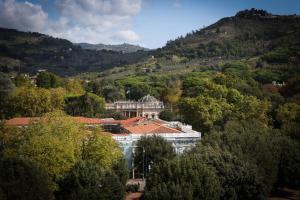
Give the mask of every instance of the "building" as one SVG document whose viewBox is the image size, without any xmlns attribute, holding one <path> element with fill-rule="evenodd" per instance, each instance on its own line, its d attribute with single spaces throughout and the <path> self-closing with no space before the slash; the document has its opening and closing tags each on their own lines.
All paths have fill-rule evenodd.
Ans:
<svg viewBox="0 0 300 200">
<path fill-rule="evenodd" d="M 153 97 L 153 96 L 148 95 L 143 97 L 137 101 L 117 101 L 113 103 L 107 103 L 106 105 L 106 109 L 109 110 L 114 110 L 119 112 L 123 115 L 130 118 L 133 117 L 143 117 L 157 119 L 159 115 L 160 112 L 164 110 L 164 106 L 163 102 L 160 101 Z"/>
<path fill-rule="evenodd" d="M 130 165 L 138 141 L 142 137 L 157 136 L 163 137 L 167 141 L 172 144 L 174 148 L 176 153 L 180 154 L 189 149 L 195 145 L 197 141 L 201 139 L 201 132 L 198 132 L 192 129 L 192 126 L 184 124 L 180 122 L 168 122 L 158 119 L 151 119 L 139 117 L 134 118 L 130 118 L 131 122 L 127 122 L 124 119 L 121 125 L 122 129 L 121 133 L 117 134 L 113 134 L 113 137 L 122 149 L 125 156 Z"/>
<path fill-rule="evenodd" d="M 111 118 L 107 119 L 92 118 L 82 117 L 72 117 L 82 124 L 89 128 L 102 127 L 106 131 L 111 133 L 113 138 L 118 144 L 122 150 L 129 164 L 131 165 L 132 158 L 138 141 L 143 137 L 156 136 L 160 136 L 167 141 L 171 143 L 175 150 L 175 152 L 179 154 L 192 147 L 196 144 L 197 141 L 201 139 L 201 132 L 198 132 L 192 129 L 192 126 L 184 124 L 180 122 L 169 122 L 158 119 L 154 119 L 145 117 L 135 117 L 124 120 L 115 120 Z M 20 118 L 14 118 L 6 121 L 7 125 L 22 127 L 26 127 L 32 123 L 36 123 L 39 119 L 38 117 L 30 118 L 22 117 Z"/>
</svg>

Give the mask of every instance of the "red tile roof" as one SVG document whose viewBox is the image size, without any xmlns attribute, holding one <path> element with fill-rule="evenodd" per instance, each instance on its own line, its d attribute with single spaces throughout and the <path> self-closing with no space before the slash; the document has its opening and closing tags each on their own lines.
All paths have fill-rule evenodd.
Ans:
<svg viewBox="0 0 300 200">
<path fill-rule="evenodd" d="M 24 126 L 29 125 L 32 120 L 38 120 L 38 118 L 22 117 L 15 117 L 17 118 L 13 118 L 9 120 L 6 120 L 6 124 L 8 125 L 19 126 Z"/>
<path fill-rule="evenodd" d="M 101 119 L 95 118 L 80 117 L 73 117 L 81 123 L 86 124 L 101 124 Z"/>
<path fill-rule="evenodd" d="M 137 192 L 133 193 L 130 193 L 126 195 L 125 200 L 138 200 L 142 197 L 143 193 L 141 192 Z"/>
<path fill-rule="evenodd" d="M 19 126 L 24 126 L 29 125 L 33 120 L 37 120 L 40 118 L 34 117 L 33 118 L 27 117 L 16 117 L 18 118 L 13 118 L 9 120 L 6 120 L 6 124 L 8 125 Z M 74 119 L 78 120 L 78 122 L 85 124 L 101 124 L 101 119 L 95 118 L 78 117 L 74 117 Z"/>
<path fill-rule="evenodd" d="M 168 127 L 162 124 L 163 121 L 157 120 L 147 120 L 147 118 L 141 117 L 137 117 L 131 118 L 124 120 L 102 119 L 96 118 L 78 117 L 74 117 L 74 119 L 78 120 L 78 122 L 89 125 L 112 124 L 118 124 L 122 125 L 127 132 L 134 134 L 148 134 L 169 133 L 180 133 L 180 131 L 176 129 Z M 40 118 L 19 117 L 21 118 L 14 118 L 6 121 L 6 124 L 9 125 L 20 126 L 24 126 L 29 125 L 32 120 L 37 120 Z"/>
<path fill-rule="evenodd" d="M 151 134 L 168 133 L 180 133 L 180 131 L 179 130 L 164 126 L 159 124 L 154 123 L 150 123 L 152 124 L 149 124 L 133 126 L 124 127 L 127 131 L 133 134 Z"/>
<path fill-rule="evenodd" d="M 121 125 L 126 126 L 130 126 L 142 121 L 144 121 L 147 119 L 144 117 L 132 117 L 134 118 L 130 118 L 125 120 L 120 120 Z"/>
</svg>

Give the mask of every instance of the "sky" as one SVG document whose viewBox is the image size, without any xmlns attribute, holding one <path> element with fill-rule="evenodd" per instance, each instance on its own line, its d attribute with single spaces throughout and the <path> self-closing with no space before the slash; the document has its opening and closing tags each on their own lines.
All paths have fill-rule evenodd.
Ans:
<svg viewBox="0 0 300 200">
<path fill-rule="evenodd" d="M 0 0 L 0 27 L 12 28 L 24 31 L 38 32 L 61 38 L 67 39 L 74 43 L 85 42 L 95 44 L 99 43 L 108 44 L 116 44 L 127 43 L 140 45 L 152 49 L 164 46 L 168 40 L 172 40 L 182 35 L 183 36 L 192 31 L 200 29 L 213 23 L 224 17 L 233 16 L 240 10 L 255 8 L 259 9 L 263 9 L 274 14 L 300 14 L 300 0 L 26 0 Z"/>
</svg>

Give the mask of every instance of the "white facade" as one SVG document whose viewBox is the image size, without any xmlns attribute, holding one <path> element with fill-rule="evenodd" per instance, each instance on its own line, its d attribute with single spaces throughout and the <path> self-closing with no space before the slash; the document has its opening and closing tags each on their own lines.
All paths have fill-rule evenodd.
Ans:
<svg viewBox="0 0 300 200">
<path fill-rule="evenodd" d="M 113 103 L 110 103 L 106 104 L 106 109 L 109 110 L 115 110 L 121 112 L 123 116 L 130 117 L 142 117 L 158 119 L 159 114 L 162 110 L 163 112 L 164 106 L 163 102 L 159 101 L 155 98 L 149 95 L 148 95 L 138 100 L 140 101 L 117 101 Z"/>
<path fill-rule="evenodd" d="M 178 133 L 165 133 L 143 134 L 136 133 L 130 134 L 113 134 L 113 137 L 122 149 L 127 161 L 130 164 L 132 160 L 132 152 L 133 152 L 138 140 L 139 140 L 144 136 L 148 137 L 156 135 L 156 136 L 160 136 L 166 140 L 167 141 L 171 143 L 174 148 L 176 153 L 180 154 L 194 146 L 195 146 L 196 142 L 201 139 L 201 132 L 199 132 L 192 130 L 191 126 L 187 125 L 188 126 L 180 124 L 182 123 L 177 122 L 173 122 L 173 124 L 180 125 L 182 126 L 182 132 Z M 171 127 L 172 125 L 172 121 L 169 125 Z"/>
</svg>

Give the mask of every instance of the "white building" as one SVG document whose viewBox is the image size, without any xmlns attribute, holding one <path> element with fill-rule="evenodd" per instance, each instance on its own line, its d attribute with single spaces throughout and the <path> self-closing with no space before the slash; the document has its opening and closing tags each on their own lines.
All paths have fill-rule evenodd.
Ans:
<svg viewBox="0 0 300 200">
<path fill-rule="evenodd" d="M 157 119 L 159 115 L 159 114 L 162 110 L 163 112 L 164 106 L 163 102 L 160 101 L 153 97 L 153 96 L 148 95 L 143 97 L 137 101 L 117 101 L 113 103 L 107 103 L 106 105 L 106 109 L 109 110 L 114 110 L 119 112 L 123 115 L 127 117 L 143 117 Z"/>
<path fill-rule="evenodd" d="M 134 122 L 122 125 L 124 130 L 122 134 L 113 134 L 113 137 L 122 149 L 128 162 L 131 163 L 132 158 L 132 154 L 137 143 L 143 136 L 147 137 L 156 135 L 162 137 L 167 141 L 171 143 L 175 150 L 175 152 L 179 154 L 184 152 L 185 150 L 189 149 L 195 145 L 197 141 L 201 139 L 201 132 L 198 132 L 192 129 L 191 125 L 185 125 L 179 122 L 168 122 L 160 120 L 152 120 L 140 118 L 141 119 Z"/>
</svg>

